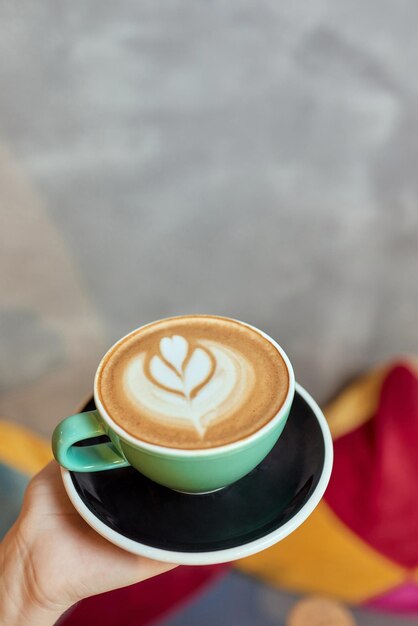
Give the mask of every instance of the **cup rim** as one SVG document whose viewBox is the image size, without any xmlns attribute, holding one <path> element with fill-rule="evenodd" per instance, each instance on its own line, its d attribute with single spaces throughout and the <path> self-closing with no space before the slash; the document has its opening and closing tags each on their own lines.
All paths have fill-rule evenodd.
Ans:
<svg viewBox="0 0 418 626">
<path fill-rule="evenodd" d="M 237 451 L 250 445 L 272 430 L 288 414 L 295 394 L 295 379 L 293 367 L 284 349 L 271 337 L 265 332 L 250 324 L 237 319 L 224 316 L 209 314 L 185 314 L 159 319 L 141 326 L 129 332 L 112 345 L 101 359 L 96 371 L 94 379 L 94 399 L 97 410 L 102 418 L 112 431 L 116 433 L 121 439 L 137 448 L 150 452 L 178 458 L 198 458 L 214 456 L 225 453 Z M 167 447 L 145 441 L 135 437 L 129 433 L 114 421 L 108 413 L 100 400 L 97 388 L 98 384 L 98 377 L 103 363 L 109 352 L 131 335 L 158 322 L 187 317 L 200 317 L 222 319 L 239 323 L 259 333 L 275 347 L 285 362 L 289 378 L 288 390 L 284 401 L 277 413 L 265 424 L 260 429 L 246 437 L 230 443 L 210 448 L 184 449 Z"/>
</svg>

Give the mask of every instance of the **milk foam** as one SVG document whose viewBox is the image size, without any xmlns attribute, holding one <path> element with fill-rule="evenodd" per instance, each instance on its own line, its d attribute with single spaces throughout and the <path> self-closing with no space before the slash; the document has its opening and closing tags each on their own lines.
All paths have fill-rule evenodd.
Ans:
<svg viewBox="0 0 418 626">
<path fill-rule="evenodd" d="M 96 376 L 96 388 L 97 398 L 111 419 L 134 438 L 157 445 L 179 449 L 206 449 L 225 445 L 247 437 L 261 428 L 276 415 L 286 398 L 289 387 L 289 373 L 285 362 L 277 348 L 256 329 L 230 318 L 207 315 L 185 315 L 157 321 L 137 329 L 115 344 L 103 358 Z"/>
<path fill-rule="evenodd" d="M 142 352 L 132 357 L 126 365 L 122 375 L 124 389 L 130 401 L 138 411 L 152 416 L 152 420 L 164 424 L 175 422 L 177 428 L 194 428 L 199 437 L 203 438 L 208 427 L 212 424 L 227 418 L 243 406 L 253 390 L 256 378 L 253 366 L 243 354 L 234 348 L 213 340 L 201 339 L 190 342 L 180 334 L 162 338 L 151 352 Z"/>
</svg>

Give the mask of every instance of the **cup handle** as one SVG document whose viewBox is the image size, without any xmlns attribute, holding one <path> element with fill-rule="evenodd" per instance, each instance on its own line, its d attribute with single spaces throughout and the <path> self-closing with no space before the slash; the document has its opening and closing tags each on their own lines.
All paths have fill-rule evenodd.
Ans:
<svg viewBox="0 0 418 626">
<path fill-rule="evenodd" d="M 71 471 L 84 472 L 90 472 L 106 470 L 129 466 L 129 464 L 110 441 L 101 443 L 78 447 L 73 444 L 99 436 L 107 435 L 103 424 L 97 411 L 93 410 L 68 417 L 58 424 L 53 433 L 52 440 L 52 451 L 59 464 Z"/>
</svg>

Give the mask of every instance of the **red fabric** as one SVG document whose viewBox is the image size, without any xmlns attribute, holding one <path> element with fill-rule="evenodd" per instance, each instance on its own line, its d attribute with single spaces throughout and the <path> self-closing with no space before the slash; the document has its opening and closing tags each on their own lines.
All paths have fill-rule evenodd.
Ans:
<svg viewBox="0 0 418 626">
<path fill-rule="evenodd" d="M 417 373 L 409 365 L 400 363 L 393 367 L 384 380 L 376 415 L 364 425 L 335 441 L 335 456 L 333 472 L 325 497 L 327 502 L 342 521 L 371 546 L 390 559 L 403 566 L 412 568 L 418 566 L 418 497 L 417 493 L 418 471 L 418 382 Z"/>
<path fill-rule="evenodd" d="M 176 609 L 183 603 L 227 571 L 228 565 L 189 567 L 182 566 L 158 576 L 128 587 L 111 592 L 91 597 L 81 602 L 59 622 L 60 626 L 84 626 L 96 624 L 103 626 L 140 626 L 148 624 L 167 613 Z"/>
</svg>

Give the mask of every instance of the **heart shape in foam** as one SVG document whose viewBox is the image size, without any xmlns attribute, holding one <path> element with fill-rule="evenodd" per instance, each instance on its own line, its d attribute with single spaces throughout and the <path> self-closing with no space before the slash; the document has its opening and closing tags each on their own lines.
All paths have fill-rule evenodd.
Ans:
<svg viewBox="0 0 418 626">
<path fill-rule="evenodd" d="M 175 336 L 162 338 L 160 342 L 160 351 L 165 360 L 169 363 L 181 374 L 184 361 L 188 353 L 189 347 L 188 341 L 183 337 L 179 335 L 173 335 Z"/>
<path fill-rule="evenodd" d="M 199 347 L 195 348 L 188 361 L 186 367 L 182 367 L 189 351 L 189 343 L 183 336 L 176 335 L 171 338 L 165 336 L 160 342 L 160 353 L 164 358 L 164 362 L 158 354 L 153 356 L 150 363 L 150 371 L 155 381 L 164 387 L 171 390 L 181 392 L 186 398 L 190 398 L 194 390 L 207 380 L 210 375 L 212 368 L 212 363 L 209 355 L 206 351 Z M 175 373 L 166 363 L 168 362 L 179 373 Z"/>
</svg>

